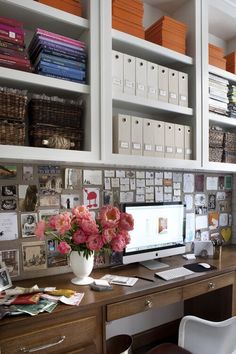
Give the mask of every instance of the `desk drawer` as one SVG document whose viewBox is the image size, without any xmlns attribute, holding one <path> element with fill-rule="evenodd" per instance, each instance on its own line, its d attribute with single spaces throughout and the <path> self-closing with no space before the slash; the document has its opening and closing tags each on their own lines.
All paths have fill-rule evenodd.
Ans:
<svg viewBox="0 0 236 354">
<path fill-rule="evenodd" d="M 182 288 L 176 288 L 165 291 L 151 294 L 124 301 L 118 302 L 107 306 L 107 310 L 106 317 L 107 321 L 110 321 L 132 315 L 155 308 L 156 309 L 163 306 L 177 302 L 181 301 L 182 297 Z"/>
<path fill-rule="evenodd" d="M 226 275 L 217 276 L 189 285 L 184 286 L 183 289 L 183 300 L 184 300 L 200 295 L 219 289 L 233 284 L 234 282 L 234 274 L 232 271 L 231 273 L 225 274 Z"/>
<path fill-rule="evenodd" d="M 33 352 L 36 354 L 49 354 L 53 353 L 57 354 L 72 353 L 88 353 L 93 354 L 97 352 L 95 343 L 96 333 L 96 317 L 91 316 L 86 318 L 60 324 L 51 325 L 50 327 L 45 326 L 42 330 L 33 330 L 28 333 L 22 332 L 22 335 L 15 336 L 12 332 L 9 337 L 0 342 L 0 354 L 29 353 Z"/>
</svg>

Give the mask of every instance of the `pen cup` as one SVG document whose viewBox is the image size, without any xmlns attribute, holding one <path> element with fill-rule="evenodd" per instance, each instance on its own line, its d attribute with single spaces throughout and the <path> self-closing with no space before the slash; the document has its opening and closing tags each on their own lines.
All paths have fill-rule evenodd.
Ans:
<svg viewBox="0 0 236 354">
<path fill-rule="evenodd" d="M 213 258 L 216 259 L 221 260 L 222 254 L 222 245 L 215 245 L 214 247 L 213 254 Z"/>
</svg>

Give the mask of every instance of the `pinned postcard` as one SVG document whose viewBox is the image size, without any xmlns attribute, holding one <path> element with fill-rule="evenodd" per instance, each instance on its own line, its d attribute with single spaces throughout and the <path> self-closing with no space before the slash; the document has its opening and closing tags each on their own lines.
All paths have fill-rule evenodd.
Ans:
<svg viewBox="0 0 236 354">
<path fill-rule="evenodd" d="M 4 185 L 6 186 L 1 186 L 1 195 L 4 197 L 12 197 L 14 196 L 15 198 L 16 194 L 16 185 Z"/>
<path fill-rule="evenodd" d="M 0 179 L 5 179 L 16 178 L 17 172 L 17 167 L 14 165 L 0 165 Z"/>
<path fill-rule="evenodd" d="M 66 168 L 65 171 L 65 189 L 74 189 L 78 190 L 82 188 L 82 171 L 81 169 L 73 168 Z"/>
<path fill-rule="evenodd" d="M 123 203 L 133 202 L 133 192 L 129 191 L 131 192 L 120 192 L 120 202 Z"/>
<path fill-rule="evenodd" d="M 183 178 L 183 189 L 184 193 L 193 193 L 194 191 L 194 174 L 188 174 L 184 173 Z"/>
<path fill-rule="evenodd" d="M 83 204 L 87 206 L 87 208 L 91 209 L 95 209 L 99 208 L 99 198 L 100 192 L 99 188 L 83 188 L 83 199 L 84 203 Z"/>
<path fill-rule="evenodd" d="M 33 173 L 34 169 L 33 171 L 33 166 L 23 166 L 22 176 L 22 180 L 25 182 L 32 182 L 34 178 Z"/>
<path fill-rule="evenodd" d="M 34 270 L 45 269 L 46 267 L 46 257 L 45 242 L 43 241 L 39 241 L 37 242 L 26 242 L 22 243 L 23 264 L 23 270 L 26 271 L 30 271 Z"/>
<path fill-rule="evenodd" d="M 103 194 L 103 204 L 105 205 L 109 204 L 113 204 L 113 192 L 111 191 L 104 191 Z"/>
<path fill-rule="evenodd" d="M 35 228 L 38 221 L 38 217 L 37 213 L 22 213 L 21 216 L 21 223 L 22 237 L 30 237 L 35 236 Z"/>
<path fill-rule="evenodd" d="M 39 220 L 45 220 L 47 223 L 49 219 L 53 216 L 59 214 L 59 209 L 40 209 L 38 210 L 39 216 Z"/>
<path fill-rule="evenodd" d="M 185 194 L 184 199 L 186 206 L 186 211 L 188 210 L 192 210 L 193 208 L 193 195 L 191 194 Z"/>
<path fill-rule="evenodd" d="M 104 173 L 104 177 L 115 177 L 115 171 L 113 170 L 105 170 Z"/>
<path fill-rule="evenodd" d="M 36 185 L 19 185 L 19 209 L 22 211 L 35 211 L 36 207 L 37 207 L 38 197 L 38 189 Z"/>
<path fill-rule="evenodd" d="M 196 222 L 195 229 L 198 230 L 208 228 L 208 222 L 207 215 L 196 215 Z"/>
<path fill-rule="evenodd" d="M 219 213 L 217 212 L 210 212 L 208 215 L 209 230 L 210 229 L 217 229 L 219 225 Z"/>
<path fill-rule="evenodd" d="M 228 226 L 228 214 L 226 213 L 220 213 L 219 218 L 219 226 L 224 227 L 224 226 Z"/>
<path fill-rule="evenodd" d="M 195 177 L 195 191 L 198 192 L 204 192 L 204 175 L 202 174 L 198 175 L 198 173 Z"/>
<path fill-rule="evenodd" d="M 194 241 L 195 233 L 195 214 L 193 213 L 186 213 L 186 225 L 185 238 L 185 242 L 192 242 Z"/>
<path fill-rule="evenodd" d="M 18 238 L 18 234 L 17 217 L 17 213 L 0 213 L 0 241 L 6 241 L 13 240 Z"/>
<path fill-rule="evenodd" d="M 80 205 L 80 196 L 77 194 L 61 194 L 61 208 L 70 209 L 71 209 L 79 205 Z"/>
<path fill-rule="evenodd" d="M 225 189 L 232 189 L 232 177 L 230 174 L 229 176 L 225 176 L 225 181 L 224 186 L 225 184 Z"/>
<path fill-rule="evenodd" d="M 88 185 L 102 185 L 102 171 L 100 170 L 84 170 L 83 173 L 83 184 Z"/>
<path fill-rule="evenodd" d="M 7 249 L 9 250 L 0 251 L 0 268 L 7 268 L 10 276 L 11 278 L 19 275 L 19 250 L 17 249 Z"/>
<path fill-rule="evenodd" d="M 218 177 L 206 177 L 206 189 L 209 190 L 217 190 L 218 186 Z"/>
</svg>

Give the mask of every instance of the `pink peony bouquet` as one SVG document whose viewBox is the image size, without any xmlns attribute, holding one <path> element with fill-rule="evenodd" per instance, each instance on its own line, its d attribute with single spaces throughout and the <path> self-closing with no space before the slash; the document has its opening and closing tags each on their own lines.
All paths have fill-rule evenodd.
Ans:
<svg viewBox="0 0 236 354">
<path fill-rule="evenodd" d="M 98 216 L 95 220 L 86 206 L 78 206 L 72 209 L 71 213 L 67 212 L 61 213 L 51 217 L 47 222 L 44 220 L 39 221 L 35 229 L 35 234 L 39 240 L 43 240 L 46 234 L 58 241 L 58 245 L 57 250 L 63 254 L 68 254 L 72 251 L 77 251 L 87 258 L 94 252 L 98 252 L 102 250 L 109 252 L 114 251 L 121 252 L 130 241 L 130 236 L 128 232 L 132 230 L 134 225 L 134 221 L 131 214 L 120 212 L 118 208 L 108 205 L 101 208 Z"/>
</svg>

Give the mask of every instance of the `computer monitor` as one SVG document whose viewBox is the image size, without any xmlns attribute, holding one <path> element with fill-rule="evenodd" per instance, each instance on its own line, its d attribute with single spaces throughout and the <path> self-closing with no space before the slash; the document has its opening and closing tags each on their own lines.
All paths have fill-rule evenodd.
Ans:
<svg viewBox="0 0 236 354">
<path fill-rule="evenodd" d="M 122 205 L 122 210 L 131 214 L 134 219 L 134 229 L 129 232 L 131 238 L 130 242 L 126 247 L 123 254 L 123 264 L 138 262 L 150 269 L 157 269 L 163 267 L 155 259 L 167 257 L 174 255 L 185 253 L 183 226 L 184 222 L 184 208 L 182 203 L 178 202 L 166 202 L 164 203 L 128 203 Z"/>
</svg>

